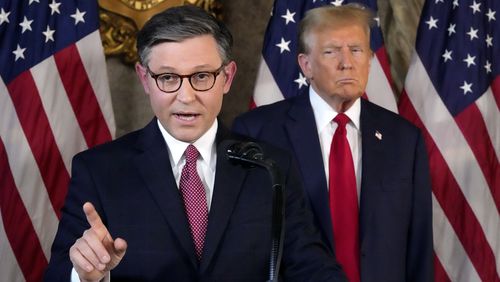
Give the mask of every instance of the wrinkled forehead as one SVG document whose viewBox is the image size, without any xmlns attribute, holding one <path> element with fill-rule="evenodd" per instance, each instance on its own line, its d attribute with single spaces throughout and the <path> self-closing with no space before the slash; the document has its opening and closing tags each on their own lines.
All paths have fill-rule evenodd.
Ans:
<svg viewBox="0 0 500 282">
<path fill-rule="evenodd" d="M 334 34 L 340 35 L 343 34 L 343 38 L 339 38 L 339 40 L 343 40 L 347 37 L 353 41 L 360 45 L 370 45 L 370 31 L 369 27 L 364 24 L 360 21 L 358 22 L 350 20 L 351 21 L 338 21 L 334 23 L 330 22 L 326 22 L 322 24 L 315 25 L 310 27 L 310 30 L 306 33 L 305 40 L 308 47 L 312 47 L 312 44 L 316 44 L 320 38 L 324 41 L 329 41 L 334 42 L 338 39 L 334 37 Z"/>
</svg>

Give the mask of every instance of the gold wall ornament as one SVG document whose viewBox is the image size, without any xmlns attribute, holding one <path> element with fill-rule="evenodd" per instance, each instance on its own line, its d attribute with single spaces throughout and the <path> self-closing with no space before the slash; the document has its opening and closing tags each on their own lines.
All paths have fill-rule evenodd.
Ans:
<svg viewBox="0 0 500 282">
<path fill-rule="evenodd" d="M 188 4 L 192 4 L 201 7 L 215 16 L 219 19 L 222 19 L 222 5 L 216 0 L 99 0 L 100 12 L 99 11 L 101 39 L 106 56 L 122 56 L 122 60 L 126 63 L 131 64 L 135 63 L 138 59 L 136 47 L 136 37 L 138 30 L 142 28 L 147 20 L 155 14 L 171 7 Z"/>
</svg>

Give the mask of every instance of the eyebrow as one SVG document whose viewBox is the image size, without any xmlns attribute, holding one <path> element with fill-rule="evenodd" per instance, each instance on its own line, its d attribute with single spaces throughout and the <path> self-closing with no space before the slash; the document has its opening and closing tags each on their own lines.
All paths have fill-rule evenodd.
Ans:
<svg viewBox="0 0 500 282">
<path fill-rule="evenodd" d="M 193 70 L 195 72 L 205 71 L 210 70 L 215 67 L 209 64 L 202 64 L 204 65 L 199 65 L 194 67 Z M 164 72 L 173 73 L 178 73 L 178 71 L 176 68 L 168 66 L 160 66 L 158 69 L 159 73 L 160 72 L 166 73 Z"/>
</svg>

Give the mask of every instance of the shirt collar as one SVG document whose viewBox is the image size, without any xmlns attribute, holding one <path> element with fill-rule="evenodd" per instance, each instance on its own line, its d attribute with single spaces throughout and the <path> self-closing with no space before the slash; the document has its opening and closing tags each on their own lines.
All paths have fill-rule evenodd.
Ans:
<svg viewBox="0 0 500 282">
<path fill-rule="evenodd" d="M 309 87 L 309 97 L 310 101 L 313 111 L 315 119 L 318 132 L 320 132 L 326 128 L 338 113 L 330 107 L 328 103 L 323 100 L 312 87 Z M 360 118 L 361 102 L 359 97 L 350 108 L 344 113 L 348 116 L 356 129 L 360 131 Z"/>
<path fill-rule="evenodd" d="M 212 156 L 215 156 L 215 149 L 216 151 L 215 141 L 218 125 L 217 118 L 212 125 L 199 139 L 192 143 L 183 142 L 176 139 L 165 130 L 157 118 L 157 123 L 169 149 L 170 155 L 174 164 L 178 166 L 181 160 L 188 145 L 192 144 L 196 147 L 200 154 L 202 159 L 208 164 L 211 164 L 211 160 Z"/>
</svg>

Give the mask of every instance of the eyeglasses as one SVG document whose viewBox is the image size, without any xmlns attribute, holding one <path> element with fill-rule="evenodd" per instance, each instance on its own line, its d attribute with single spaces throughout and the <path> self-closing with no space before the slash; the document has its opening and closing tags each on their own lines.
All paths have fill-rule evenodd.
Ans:
<svg viewBox="0 0 500 282">
<path fill-rule="evenodd" d="M 196 72 L 191 74 L 185 75 L 181 75 L 173 73 L 168 73 L 154 74 L 147 66 L 147 70 L 150 75 L 156 82 L 158 88 L 163 92 L 167 93 L 171 93 L 175 92 L 181 88 L 184 78 L 188 78 L 190 84 L 193 89 L 197 91 L 207 91 L 211 89 L 214 85 L 217 77 L 221 72 L 225 66 L 223 63 L 218 69 L 212 72 L 205 71 L 203 72 Z"/>
</svg>

